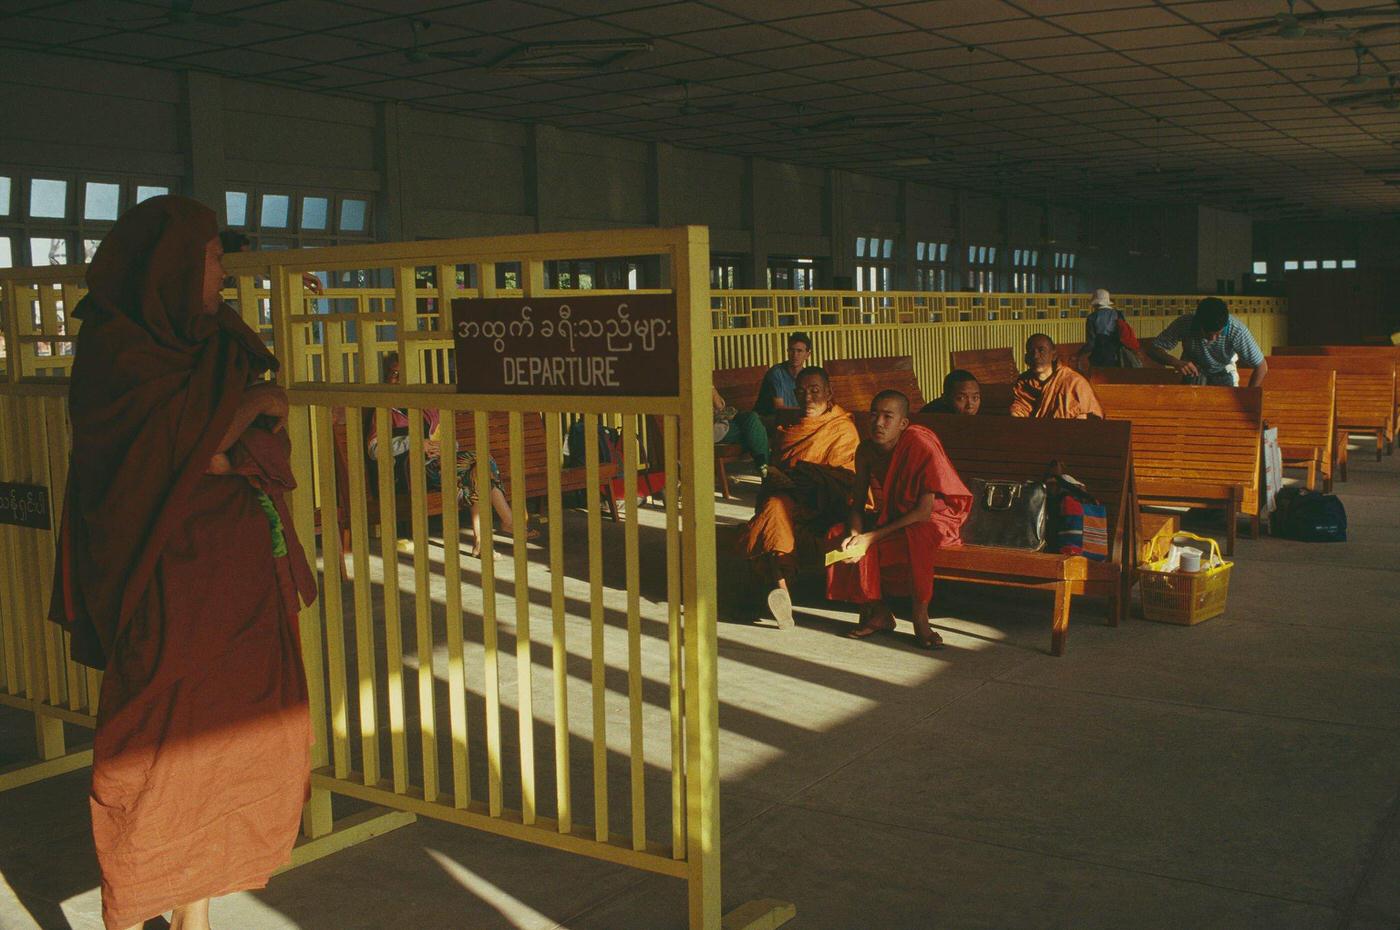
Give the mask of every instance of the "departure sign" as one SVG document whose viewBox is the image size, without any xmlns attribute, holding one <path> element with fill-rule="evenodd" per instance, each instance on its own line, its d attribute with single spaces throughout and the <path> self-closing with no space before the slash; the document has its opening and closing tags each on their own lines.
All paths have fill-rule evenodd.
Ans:
<svg viewBox="0 0 1400 930">
<path fill-rule="evenodd" d="M 50 504 L 48 490 L 45 486 L 0 482 L 0 524 L 12 525 L 44 530 L 51 529 Z"/>
<path fill-rule="evenodd" d="M 526 298 L 460 298 L 452 301 L 458 392 L 465 393 L 535 395 L 679 396 L 679 348 L 676 301 L 674 294 L 625 294 L 621 295 Z"/>
</svg>

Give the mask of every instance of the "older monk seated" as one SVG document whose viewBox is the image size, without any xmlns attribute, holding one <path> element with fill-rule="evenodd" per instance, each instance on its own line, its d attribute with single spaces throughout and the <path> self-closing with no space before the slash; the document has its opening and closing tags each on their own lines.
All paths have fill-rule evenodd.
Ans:
<svg viewBox="0 0 1400 930">
<path fill-rule="evenodd" d="M 856 479 L 848 525 L 833 528 L 828 537 L 847 558 L 828 567 L 827 598 L 860 605 L 860 625 L 848 635 L 860 639 L 895 627 L 895 619 L 886 598 L 910 596 L 916 644 L 925 649 L 941 649 L 942 639 L 931 628 L 928 610 L 933 588 L 933 554 L 939 547 L 960 545 L 959 531 L 971 510 L 972 496 L 960 479 L 936 435 L 929 428 L 909 424 L 909 399 L 898 391 L 881 391 L 871 404 L 871 438 L 861 443 L 856 456 Z M 877 503 L 873 512 L 865 510 L 872 494 Z"/>
<path fill-rule="evenodd" d="M 960 415 L 977 415 L 981 404 L 981 388 L 976 376 L 970 372 L 962 369 L 955 369 L 944 378 L 941 396 L 923 407 L 919 413 L 940 413 Z"/>
<path fill-rule="evenodd" d="M 1058 363 L 1055 342 L 1046 334 L 1034 334 L 1027 340 L 1024 359 L 1028 370 L 1014 382 L 1010 415 L 1018 417 L 1076 419 L 1091 417 L 1103 418 L 1103 412 L 1089 382 L 1070 367 Z"/>
<path fill-rule="evenodd" d="M 748 523 L 743 538 L 744 554 L 772 588 L 766 601 L 781 630 L 794 626 L 790 588 L 797 571 L 799 549 L 818 552 L 827 529 L 844 518 L 854 476 L 855 454 L 860 441 L 851 414 L 832 402 L 828 375 L 819 367 L 803 368 L 797 380 L 797 396 L 803 407 L 803 419 L 777 428 L 777 450 L 759 494 L 755 516 Z"/>
</svg>

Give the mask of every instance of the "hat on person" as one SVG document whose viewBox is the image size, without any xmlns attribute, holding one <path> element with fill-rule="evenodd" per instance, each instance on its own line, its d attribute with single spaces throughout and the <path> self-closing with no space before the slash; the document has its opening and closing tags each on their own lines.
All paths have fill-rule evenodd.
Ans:
<svg viewBox="0 0 1400 930">
<path fill-rule="evenodd" d="M 1100 307 L 1108 307 L 1112 306 L 1111 294 L 1108 290 L 1100 288 L 1095 290 L 1090 301 L 1091 306 Z"/>
</svg>

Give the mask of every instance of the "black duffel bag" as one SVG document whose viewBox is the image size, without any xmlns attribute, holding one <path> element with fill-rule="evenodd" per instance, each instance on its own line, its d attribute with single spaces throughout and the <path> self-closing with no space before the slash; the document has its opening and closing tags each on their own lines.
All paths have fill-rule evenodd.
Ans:
<svg viewBox="0 0 1400 930">
<path fill-rule="evenodd" d="M 1038 551 L 1045 549 L 1049 498 L 1046 483 L 1039 481 L 995 481 L 974 478 L 967 482 L 973 497 L 972 509 L 960 532 L 962 541 L 968 544 Z"/>
<path fill-rule="evenodd" d="M 1276 508 L 1270 519 L 1271 534 L 1277 537 L 1310 542 L 1345 542 L 1347 537 L 1347 518 L 1343 503 L 1335 496 L 1296 487 L 1282 489 L 1275 497 Z"/>
</svg>

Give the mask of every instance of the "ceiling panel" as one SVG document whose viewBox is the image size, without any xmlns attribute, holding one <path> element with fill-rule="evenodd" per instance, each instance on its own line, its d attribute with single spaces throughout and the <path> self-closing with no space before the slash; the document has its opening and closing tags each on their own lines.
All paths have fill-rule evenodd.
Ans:
<svg viewBox="0 0 1400 930">
<path fill-rule="evenodd" d="M 894 178 L 939 179 L 981 191 L 1073 189 L 1080 196 L 1148 203 L 1199 197 L 1230 205 L 1229 189 L 1290 185 L 1290 209 L 1343 212 L 1400 205 L 1400 191 L 1362 169 L 1400 159 L 1392 143 L 1399 139 L 1400 86 L 1400 30 L 1370 37 L 1357 83 L 1353 43 L 1333 38 L 1219 40 L 1221 29 L 1274 18 L 1286 0 L 653 0 L 197 0 L 198 12 L 231 15 L 235 22 L 171 22 L 168 0 L 59 0 L 0 7 L 0 45 L 56 54 L 220 73 L 374 100 L 409 100 L 438 112 L 517 121 L 551 121 L 643 140 L 658 139 L 729 153 L 770 155 L 817 167 L 841 166 Z M 600 48 L 557 52 L 554 60 L 574 61 L 576 72 L 545 76 L 490 67 L 527 43 L 637 40 L 647 40 L 649 51 Z M 1191 167 L 1225 193 L 1144 181 L 1138 173 L 1158 163 Z M 840 122 L 851 115 L 890 117 L 921 116 L 913 125 L 872 128 Z M 1300 12 L 1344 9 L 1360 0 L 1298 0 Z M 901 168 L 893 162 L 930 153 L 940 154 L 935 165 Z M 1373 98 L 1354 107 L 1329 103 L 1330 98 L 1361 92 Z"/>
</svg>

